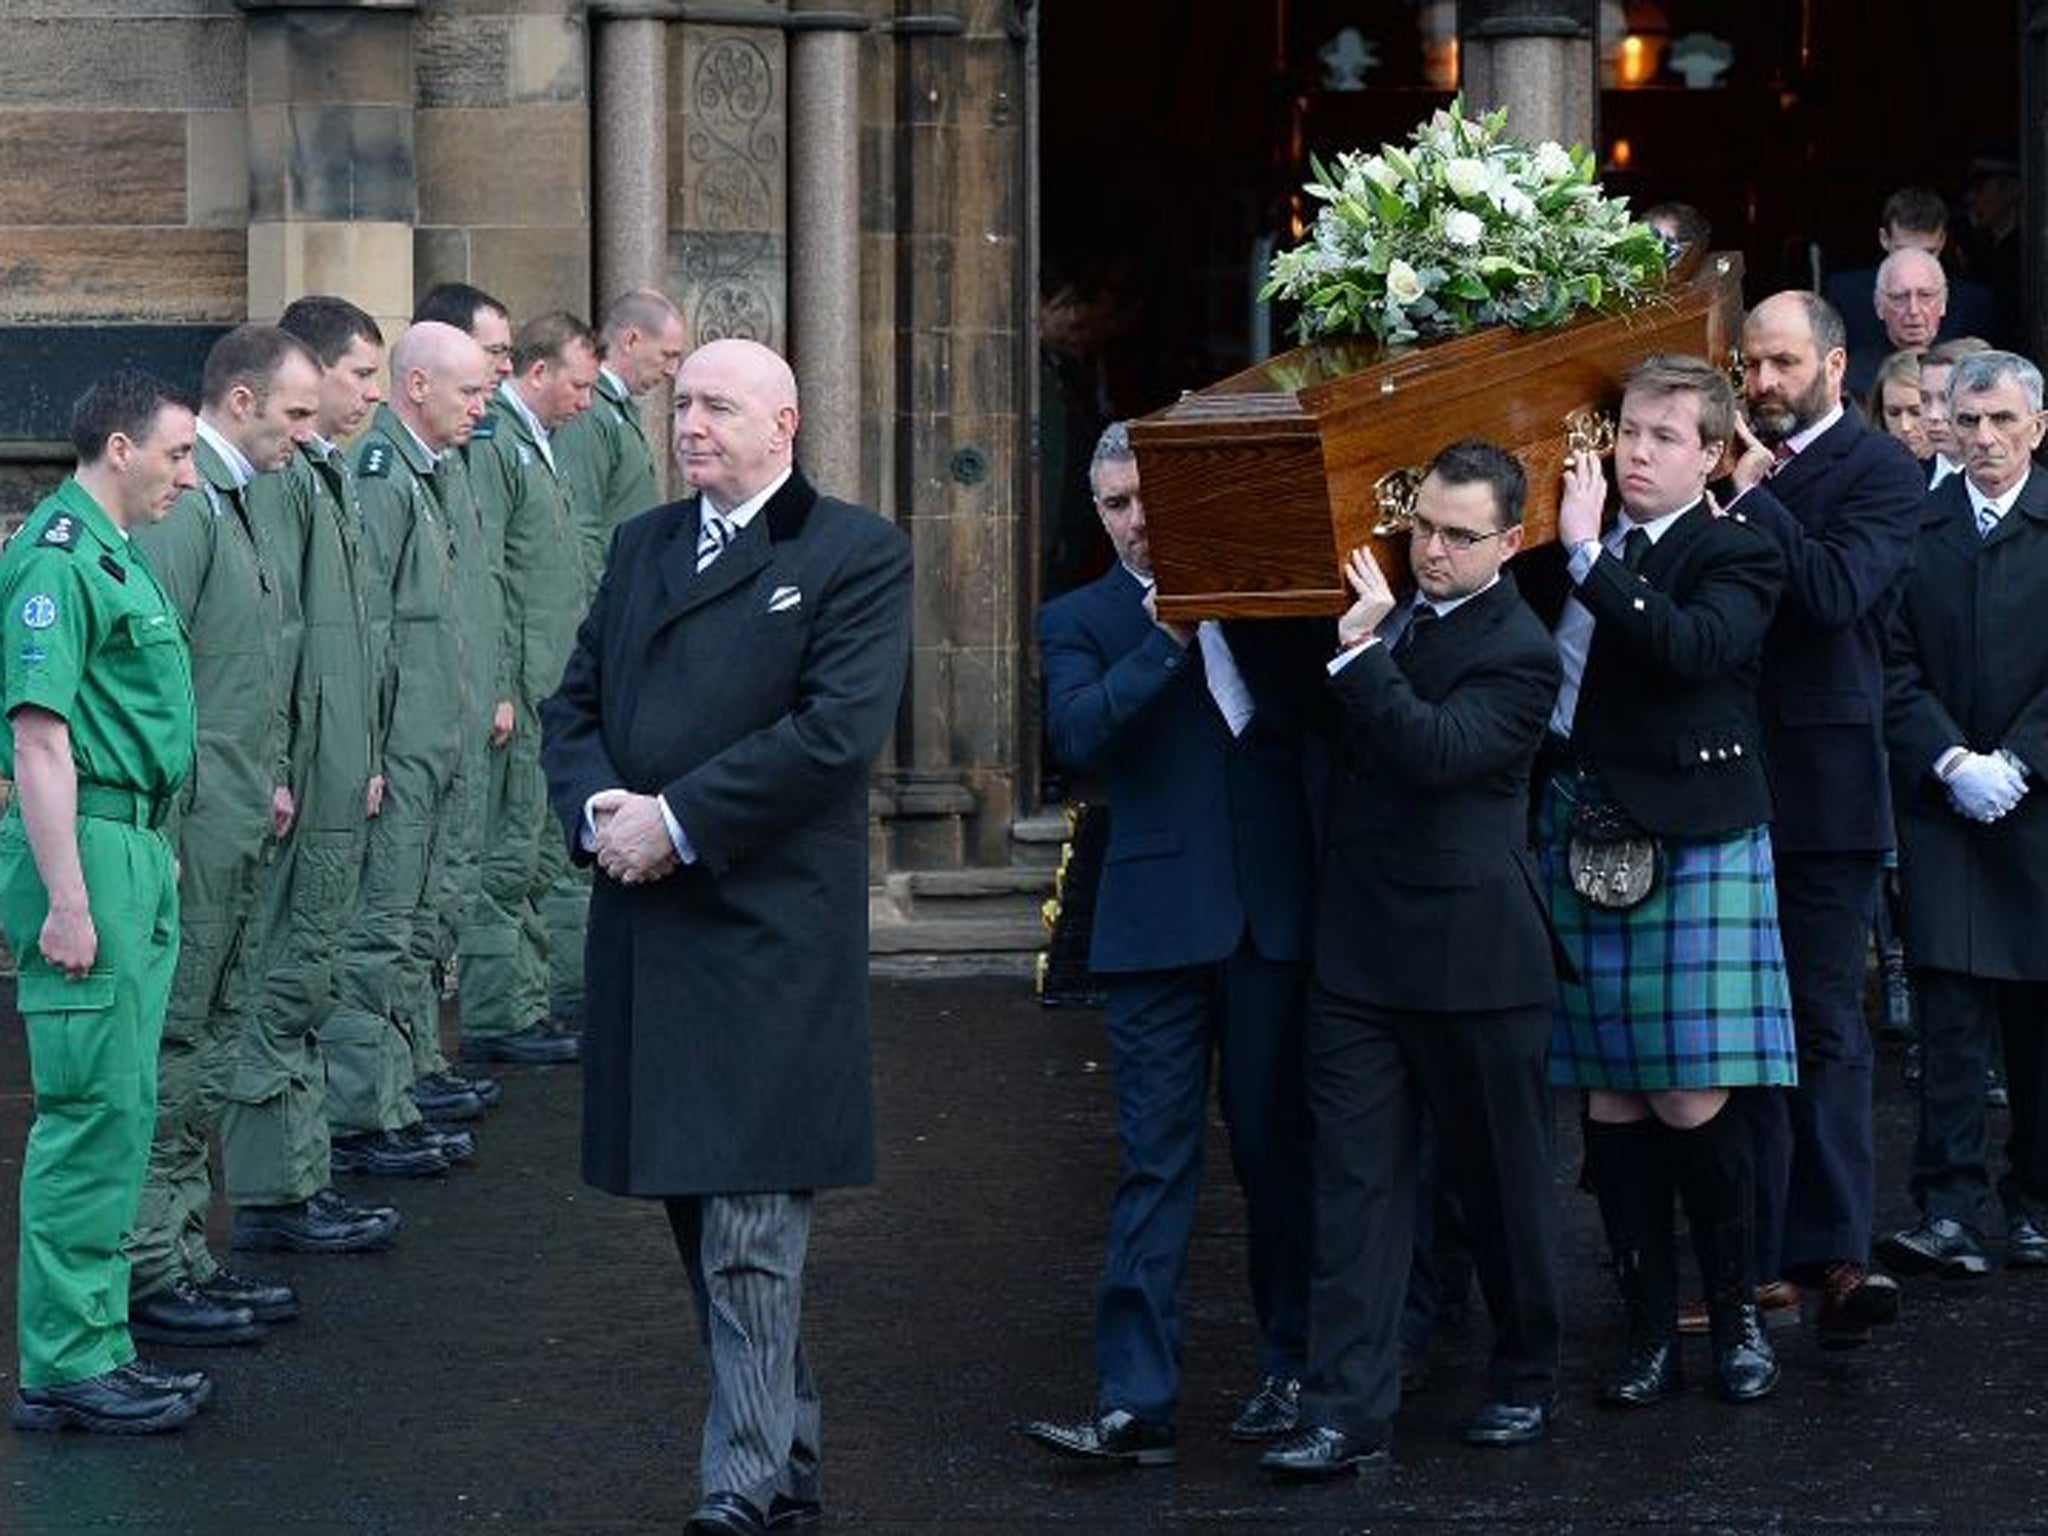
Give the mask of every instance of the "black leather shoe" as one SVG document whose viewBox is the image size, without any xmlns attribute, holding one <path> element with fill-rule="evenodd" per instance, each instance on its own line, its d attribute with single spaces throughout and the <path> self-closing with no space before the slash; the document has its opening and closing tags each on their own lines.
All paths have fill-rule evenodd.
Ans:
<svg viewBox="0 0 2048 1536">
<path fill-rule="evenodd" d="M 437 1075 L 455 1088 L 465 1090 L 477 1096 L 487 1109 L 497 1104 L 502 1097 L 502 1083 L 478 1071 L 463 1072 L 450 1067 Z"/>
<path fill-rule="evenodd" d="M 249 1307 L 226 1305 L 208 1296 L 188 1277 L 182 1277 L 164 1289 L 131 1300 L 129 1310 L 129 1333 L 136 1340 L 182 1347 L 221 1347 L 260 1343 L 265 1333 Z"/>
<path fill-rule="evenodd" d="M 367 1222 L 379 1225 L 394 1232 L 400 1221 L 399 1210 L 387 1204 L 361 1204 L 351 1201 L 330 1185 L 310 1196 L 305 1206 L 313 1213 L 331 1221 Z"/>
<path fill-rule="evenodd" d="M 1774 1351 L 1763 1329 L 1757 1308 L 1752 1301 L 1730 1307 L 1714 1318 L 1713 1335 L 1715 1386 L 1720 1395 L 1729 1402 L 1746 1403 L 1766 1397 L 1778 1383 L 1780 1371 Z"/>
<path fill-rule="evenodd" d="M 1090 1419 L 1071 1422 L 1033 1421 L 1017 1426 L 1020 1432 L 1038 1444 L 1062 1455 L 1141 1466 L 1173 1465 L 1177 1459 L 1173 1425 L 1147 1422 L 1120 1408 Z"/>
<path fill-rule="evenodd" d="M 1936 1273 L 1951 1277 L 1981 1277 L 1989 1272 L 1990 1260 L 1971 1230 L 1951 1218 L 1935 1217 L 1924 1219 L 1918 1227 L 1899 1231 L 1881 1241 L 1879 1252 L 1890 1266 L 1904 1273 Z"/>
<path fill-rule="evenodd" d="M 222 1305 L 247 1308 L 259 1322 L 277 1322 L 297 1318 L 301 1309 L 296 1289 L 284 1282 L 245 1275 L 223 1268 L 197 1287 L 203 1295 Z"/>
<path fill-rule="evenodd" d="M 769 1530 L 765 1518 L 749 1501 L 736 1493 L 718 1492 L 706 1496 L 685 1526 L 686 1536 L 759 1536 Z"/>
<path fill-rule="evenodd" d="M 2033 1217 L 2023 1214 L 2010 1219 L 2008 1227 L 2006 1261 L 2010 1267 L 2027 1268 L 2048 1268 L 2048 1233 Z"/>
<path fill-rule="evenodd" d="M 1289 1479 L 1329 1479 L 1351 1474 L 1364 1479 L 1383 1475 L 1391 1469 L 1391 1452 L 1387 1447 L 1325 1426 L 1313 1426 L 1300 1430 L 1261 1453 L 1258 1465 L 1276 1476 Z"/>
<path fill-rule="evenodd" d="M 1683 1379 L 1679 1339 L 1674 1335 L 1660 1340 L 1641 1340 L 1632 1342 L 1617 1372 L 1602 1384 L 1599 1400 L 1604 1406 L 1630 1408 L 1648 1406 L 1675 1396 L 1681 1391 Z"/>
<path fill-rule="evenodd" d="M 292 1206 L 238 1206 L 233 1217 L 230 1245 L 233 1250 L 325 1254 L 378 1251 L 390 1246 L 397 1223 L 395 1211 L 388 1219 L 344 1205 L 340 1208 L 317 1197 Z"/>
<path fill-rule="evenodd" d="M 778 1493 L 771 1502 L 766 1519 L 767 1527 L 772 1530 L 799 1530 L 817 1526 L 823 1519 L 822 1503 L 815 1499 L 802 1499 Z"/>
<path fill-rule="evenodd" d="M 474 1136 L 469 1132 L 424 1120 L 393 1134 L 413 1145 L 433 1150 L 452 1166 L 469 1161 L 474 1157 L 476 1145 Z"/>
<path fill-rule="evenodd" d="M 1466 1443 L 1477 1446 L 1509 1447 L 1531 1443 L 1544 1437 L 1556 1413 L 1555 1405 L 1517 1404 L 1497 1401 L 1485 1404 L 1467 1425 L 1463 1435 Z"/>
<path fill-rule="evenodd" d="M 440 1176 L 448 1171 L 450 1161 L 438 1151 L 388 1130 L 334 1138 L 331 1150 L 331 1167 L 335 1173 L 351 1173 L 377 1177 L 397 1177 L 412 1178 Z"/>
<path fill-rule="evenodd" d="M 11 1421 L 16 1430 L 41 1432 L 74 1428 L 89 1432 L 125 1435 L 152 1434 L 174 1429 L 190 1420 L 201 1407 L 191 1394 L 152 1387 L 124 1366 L 78 1382 L 39 1388 L 21 1387 L 12 1406 Z"/>
<path fill-rule="evenodd" d="M 1991 1066 L 1986 1069 L 1983 1094 L 1984 1102 L 1988 1107 L 2006 1109 L 2010 1107 L 2010 1096 L 2004 1073 L 1998 1066 Z"/>
<path fill-rule="evenodd" d="M 1291 1432 L 1298 1426 L 1301 1382 L 1294 1378 L 1268 1376 L 1248 1400 L 1229 1428 L 1230 1439 L 1240 1442 L 1258 1442 L 1276 1439 Z"/>
<path fill-rule="evenodd" d="M 214 1388 L 212 1380 L 205 1371 L 173 1371 L 138 1358 L 117 1369 L 146 1389 L 155 1392 L 176 1392 L 192 1398 L 197 1406 L 203 1407 L 212 1400 Z"/>
<path fill-rule="evenodd" d="M 1874 1328 L 1895 1323 L 1899 1314 L 1899 1287 L 1894 1279 L 1842 1260 L 1828 1266 L 1817 1289 L 1819 1297 L 1815 1317 L 1818 1341 L 1823 1350 L 1839 1350 L 1857 1347 L 1869 1341 Z"/>
<path fill-rule="evenodd" d="M 465 1084 L 459 1086 L 444 1073 L 434 1073 L 412 1084 L 410 1094 L 422 1114 L 431 1119 L 449 1122 L 466 1121 L 481 1118 L 486 1112 L 487 1107 L 481 1097 Z"/>
<path fill-rule="evenodd" d="M 460 1052 L 462 1060 L 483 1063 L 498 1062 L 529 1065 L 565 1064 L 579 1060 L 581 1042 L 577 1037 L 552 1033 L 543 1020 L 515 1033 L 498 1036 L 464 1038 Z"/>
</svg>

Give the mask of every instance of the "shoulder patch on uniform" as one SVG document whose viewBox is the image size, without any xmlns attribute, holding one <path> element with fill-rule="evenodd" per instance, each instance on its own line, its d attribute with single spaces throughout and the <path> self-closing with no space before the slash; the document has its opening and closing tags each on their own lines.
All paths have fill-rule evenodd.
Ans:
<svg viewBox="0 0 2048 1536">
<path fill-rule="evenodd" d="M 43 630 L 51 627 L 57 622 L 58 608 L 55 598 L 47 593 L 37 593 L 25 599 L 21 612 L 21 620 L 25 627 L 31 630 Z"/>
<path fill-rule="evenodd" d="M 125 584 L 127 577 L 125 568 L 109 554 L 102 554 L 99 562 L 102 569 L 116 581 Z"/>
<path fill-rule="evenodd" d="M 487 415 L 476 422 L 471 434 L 471 441 L 489 441 L 495 437 L 497 422 L 493 417 Z"/>
<path fill-rule="evenodd" d="M 70 550 L 75 548 L 78 530 L 76 521 L 70 514 L 59 514 L 51 519 L 38 541 L 40 545 Z"/>
<path fill-rule="evenodd" d="M 359 458 L 356 471 L 359 476 L 367 478 L 385 478 L 390 472 L 392 453 L 390 445 L 384 442 L 373 442 L 365 446 Z"/>
</svg>

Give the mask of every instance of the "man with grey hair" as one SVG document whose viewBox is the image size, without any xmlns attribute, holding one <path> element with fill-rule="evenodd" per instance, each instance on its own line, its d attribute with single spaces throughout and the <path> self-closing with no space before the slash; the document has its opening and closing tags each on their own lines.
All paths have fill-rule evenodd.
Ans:
<svg viewBox="0 0 2048 1536">
<path fill-rule="evenodd" d="M 1852 356 L 1845 387 L 1860 397 L 1870 388 L 1885 357 L 1895 351 L 1918 352 L 1932 345 L 1940 331 L 1948 304 L 1948 279 L 1937 256 L 1911 245 L 1892 250 L 1878 267 L 1873 288 L 1873 308 L 1883 328 L 1882 341 L 1858 348 Z"/>
<path fill-rule="evenodd" d="M 2033 475 L 2032 456 L 2044 437 L 2042 374 L 2012 352 L 1986 351 L 1958 360 L 1949 381 L 1951 415 L 1965 470 L 1925 499 L 1913 574 L 1891 625 L 1887 733 L 1897 794 L 1907 953 L 1919 1002 L 1923 1066 L 1911 1192 L 1923 1219 L 1883 1242 L 1884 1258 L 1900 1270 L 1978 1277 L 1991 1266 L 1975 1227 L 1991 1186 L 1982 1087 L 1995 1032 L 2002 1036 L 2011 1102 L 2008 1172 L 1995 1188 L 2003 1208 L 2008 1266 L 2048 1268 L 2048 953 L 2040 943 L 2040 915 L 2048 906 L 2048 798 L 2030 792 L 2048 771 L 2048 633 L 2038 620 L 2048 600 L 2048 478 Z"/>
<path fill-rule="evenodd" d="M 1231 1428 L 1237 1440 L 1271 1440 L 1295 1428 L 1306 1349 L 1311 1186 L 1303 1070 L 1305 989 L 1315 854 L 1302 746 L 1327 635 L 1271 624 L 1178 624 L 1159 618 L 1139 471 L 1124 424 L 1104 431 L 1089 467 L 1093 500 L 1119 560 L 1103 577 L 1046 605 L 1038 617 L 1049 737 L 1059 760 L 1102 781 L 1112 817 L 1089 960 L 1107 986 L 1107 1024 L 1124 1157 L 1096 1302 L 1096 1406 L 1086 1417 L 1023 1425 L 1025 1435 L 1057 1453 L 1139 1466 L 1173 1462 L 1184 1312 L 1179 1294 L 1195 1215 L 1212 1058 L 1220 1059 L 1220 1095 L 1248 1211 L 1248 1258 L 1263 1381 Z"/>
</svg>

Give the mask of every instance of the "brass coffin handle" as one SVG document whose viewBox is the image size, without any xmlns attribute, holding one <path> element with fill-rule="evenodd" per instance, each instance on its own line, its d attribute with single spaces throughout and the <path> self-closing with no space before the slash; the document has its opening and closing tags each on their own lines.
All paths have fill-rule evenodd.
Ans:
<svg viewBox="0 0 2048 1536">
<path fill-rule="evenodd" d="M 1591 453 L 1597 456 L 1604 456 L 1612 452 L 1615 444 L 1616 424 L 1612 415 L 1589 404 L 1573 410 L 1562 420 L 1566 458 L 1581 453 Z"/>
<path fill-rule="evenodd" d="M 1373 493 L 1379 515 L 1371 530 L 1374 537 L 1388 537 L 1407 532 L 1412 526 L 1417 497 L 1425 472 L 1413 467 L 1403 466 L 1385 473 L 1374 482 Z"/>
</svg>

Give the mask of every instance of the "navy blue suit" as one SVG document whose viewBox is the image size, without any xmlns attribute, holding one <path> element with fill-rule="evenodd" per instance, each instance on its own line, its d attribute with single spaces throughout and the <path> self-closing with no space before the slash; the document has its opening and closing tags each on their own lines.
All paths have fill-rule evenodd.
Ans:
<svg viewBox="0 0 2048 1536">
<path fill-rule="evenodd" d="M 1841 419 L 1741 502 L 1750 522 L 1775 537 L 1786 558 L 1786 585 L 1764 652 L 1759 697 L 1770 786 L 1780 914 L 1799 1054 L 1799 1087 L 1745 1096 L 1758 1133 L 1758 1265 L 1762 1277 L 1816 1269 L 1834 1260 L 1868 1262 L 1872 1206 L 1871 1041 L 1863 1010 L 1864 963 L 1885 854 L 1895 842 L 1884 733 L 1886 629 L 1912 564 L 1925 481 L 1921 469 L 1902 445 L 1845 410 Z"/>
<path fill-rule="evenodd" d="M 1308 1127 L 1302 1084 L 1303 1012 L 1316 852 L 1304 740 L 1319 691 L 1318 647 L 1299 625 L 1228 625 L 1225 635 L 1256 706 L 1243 735 L 1233 738 L 1207 688 L 1199 644 L 1184 649 L 1145 615 L 1143 585 L 1122 566 L 1047 605 L 1038 617 L 1049 733 L 1057 757 L 1106 787 L 1111 829 L 1095 916 L 1090 966 L 1104 979 L 1124 1162 L 1110 1220 L 1096 1328 L 1099 1407 L 1170 1422 L 1178 1397 L 1182 1335 L 1181 1285 L 1194 1221 L 1211 1058 L 1220 1057 L 1220 1098 L 1248 1211 L 1248 1261 L 1265 1375 L 1299 1377 L 1304 1365 L 1310 1237 Z"/>
</svg>

